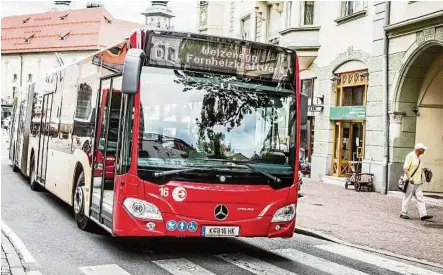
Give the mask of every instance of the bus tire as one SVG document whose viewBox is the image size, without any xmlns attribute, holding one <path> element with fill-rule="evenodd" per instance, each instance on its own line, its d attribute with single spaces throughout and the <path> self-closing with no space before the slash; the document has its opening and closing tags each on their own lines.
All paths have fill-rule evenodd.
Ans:
<svg viewBox="0 0 443 275">
<path fill-rule="evenodd" d="M 76 185 L 73 196 L 73 206 L 75 218 L 78 228 L 85 231 L 90 231 L 92 228 L 92 222 L 84 213 L 84 205 L 85 199 L 83 189 L 82 187 L 85 185 L 84 172 L 82 171 L 77 180 Z"/>
<path fill-rule="evenodd" d="M 20 172 L 20 168 L 19 170 L 18 166 L 16 166 L 15 161 L 16 161 L 15 156 L 16 158 L 16 154 L 15 145 L 14 148 L 12 162 L 13 168 L 13 172 L 17 172 L 16 173 Z"/>
<path fill-rule="evenodd" d="M 36 181 L 36 174 L 34 170 L 34 156 L 32 156 L 30 166 L 30 176 L 29 174 L 30 186 L 31 190 L 36 191 L 40 191 L 43 189 L 41 185 Z"/>
</svg>

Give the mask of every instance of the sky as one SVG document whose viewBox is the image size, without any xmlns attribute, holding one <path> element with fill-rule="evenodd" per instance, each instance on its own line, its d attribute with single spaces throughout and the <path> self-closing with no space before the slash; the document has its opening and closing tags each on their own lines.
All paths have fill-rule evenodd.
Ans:
<svg viewBox="0 0 443 275">
<path fill-rule="evenodd" d="M 132 21 L 140 23 L 144 23 L 144 16 L 140 14 L 150 6 L 150 1 L 118 0 L 107 0 L 105 1 L 93 1 L 96 2 L 102 2 L 104 6 L 115 18 L 125 20 Z M 174 1 L 169 1 L 168 6 L 176 17 L 172 19 L 172 25 L 174 26 L 174 30 L 179 31 L 195 32 L 197 21 L 196 9 L 198 1 L 186 0 L 172 0 Z M 7 1 L 1 0 L 1 17 L 25 14 L 40 13 L 49 11 L 54 5 L 54 1 Z M 88 1 L 71 1 L 71 9 L 85 8 Z"/>
</svg>

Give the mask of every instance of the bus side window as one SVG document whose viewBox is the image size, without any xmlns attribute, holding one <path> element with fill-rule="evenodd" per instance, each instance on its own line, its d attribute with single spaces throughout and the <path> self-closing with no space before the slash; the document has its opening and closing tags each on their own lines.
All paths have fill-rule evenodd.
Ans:
<svg viewBox="0 0 443 275">
<path fill-rule="evenodd" d="M 116 157 L 117 168 L 116 170 L 117 174 L 123 174 L 128 172 L 130 167 L 131 159 L 132 145 L 133 127 L 133 122 L 135 109 L 134 104 L 134 96 L 127 95 L 123 95 L 123 101 L 121 121 L 121 135 L 119 139 L 119 151 Z"/>
</svg>

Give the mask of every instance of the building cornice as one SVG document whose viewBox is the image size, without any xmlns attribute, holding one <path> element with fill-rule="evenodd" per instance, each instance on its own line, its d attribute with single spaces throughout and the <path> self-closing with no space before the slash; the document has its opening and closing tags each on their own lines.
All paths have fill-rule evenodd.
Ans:
<svg viewBox="0 0 443 275">
<path fill-rule="evenodd" d="M 353 13 L 349 15 L 340 17 L 334 20 L 337 24 L 338 25 L 344 24 L 364 17 L 367 15 L 367 9 L 363 9 L 363 10 Z"/>
<path fill-rule="evenodd" d="M 418 17 L 413 18 L 383 27 L 388 33 L 389 37 L 393 37 L 403 35 L 411 32 L 415 32 L 426 28 L 435 27 L 443 24 L 443 11 L 438 11 L 433 13 Z"/>
<path fill-rule="evenodd" d="M 279 34 L 284 35 L 293 32 L 311 31 L 319 31 L 320 29 L 320 27 L 318 26 L 307 26 L 303 27 L 296 27 L 288 28 L 279 32 Z"/>
<path fill-rule="evenodd" d="M 153 11 L 149 11 L 142 13 L 142 15 L 147 16 L 160 16 L 170 18 L 172 18 L 176 16 L 171 13 L 173 12 L 161 10 L 151 10 Z"/>
<path fill-rule="evenodd" d="M 313 46 L 288 46 L 288 48 L 293 49 L 297 51 L 317 51 L 319 50 L 321 46 L 319 45 L 315 45 Z"/>
<path fill-rule="evenodd" d="M 66 52 L 70 53 L 85 52 L 95 52 L 103 49 L 105 47 L 99 48 L 95 46 L 94 46 L 92 47 L 75 47 L 77 48 L 72 47 L 64 49 L 59 47 L 57 48 L 52 47 L 52 48 L 42 48 L 20 49 L 9 49 L 3 50 L 1 51 L 1 55 L 6 55 L 4 56 L 10 55 L 10 56 L 14 55 L 23 54 L 52 54 L 55 52 L 66 53 Z"/>
</svg>

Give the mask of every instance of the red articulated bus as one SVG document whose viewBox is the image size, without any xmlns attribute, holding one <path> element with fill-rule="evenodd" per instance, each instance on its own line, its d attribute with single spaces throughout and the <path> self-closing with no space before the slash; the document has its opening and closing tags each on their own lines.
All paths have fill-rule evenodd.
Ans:
<svg viewBox="0 0 443 275">
<path fill-rule="evenodd" d="M 94 222 L 115 236 L 261 237 L 292 237 L 295 227 L 298 192 L 298 178 L 301 128 L 305 126 L 307 117 L 307 98 L 300 93 L 298 61 L 296 51 L 278 46 L 222 37 L 167 31 L 138 30 L 128 39 L 77 62 L 66 66 L 23 88 L 17 103 L 22 108 L 15 108 L 16 126 L 11 129 L 10 157 L 15 170 L 29 177 L 32 190 L 46 189 L 72 206 L 78 227 L 86 231 Z"/>
</svg>

